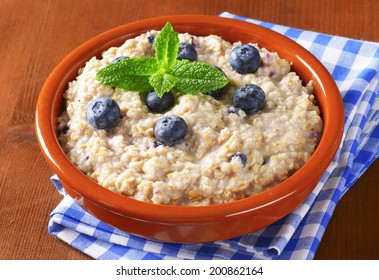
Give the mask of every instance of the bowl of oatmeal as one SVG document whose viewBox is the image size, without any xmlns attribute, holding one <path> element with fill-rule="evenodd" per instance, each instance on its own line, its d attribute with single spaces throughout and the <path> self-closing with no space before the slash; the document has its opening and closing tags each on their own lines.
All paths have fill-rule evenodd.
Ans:
<svg viewBox="0 0 379 280">
<path fill-rule="evenodd" d="M 269 225 L 291 212 L 310 194 L 337 151 L 343 132 L 343 105 L 339 91 L 327 70 L 312 54 L 291 40 L 271 30 L 249 23 L 212 16 L 198 15 L 153 18 L 127 24 L 101 34 L 83 44 L 66 56 L 56 67 L 46 81 L 39 96 L 36 112 L 36 134 L 43 154 L 66 190 L 84 209 L 104 222 L 133 234 L 154 240 L 170 242 L 207 242 L 236 237 Z M 161 56 L 156 43 L 166 23 L 171 24 L 179 42 L 178 53 L 167 73 L 175 77 L 175 85 L 157 97 L 159 91 L 148 85 L 140 90 L 125 85 L 124 77 L 117 82 L 115 69 L 132 69 L 135 63 Z M 195 79 L 211 86 L 186 92 Z M 195 78 L 188 69 L 181 70 L 187 67 L 204 67 L 204 72 Z M 99 73 L 108 70 L 113 75 L 109 85 L 106 79 L 99 79 Z M 134 75 L 129 84 L 137 80 Z M 214 80 L 221 81 L 215 86 Z"/>
</svg>

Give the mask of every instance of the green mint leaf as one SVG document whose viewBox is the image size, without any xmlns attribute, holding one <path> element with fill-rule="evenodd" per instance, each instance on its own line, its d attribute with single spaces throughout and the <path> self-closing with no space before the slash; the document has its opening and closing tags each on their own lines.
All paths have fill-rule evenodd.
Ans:
<svg viewBox="0 0 379 280">
<path fill-rule="evenodd" d="M 156 59 L 152 57 L 142 57 L 140 58 L 131 58 L 120 61 L 116 63 L 110 64 L 99 71 L 96 76 L 97 80 L 106 85 L 132 91 L 143 92 L 151 91 L 152 87 L 149 82 L 150 76 L 158 72 L 158 64 Z"/>
<path fill-rule="evenodd" d="M 195 94 L 200 92 L 205 93 L 221 88 L 229 83 L 226 76 L 214 67 L 210 65 L 197 61 L 192 62 L 188 60 L 177 60 L 177 56 L 179 47 L 179 38 L 178 33 L 174 31 L 171 24 L 167 22 L 158 35 L 154 44 L 156 57 L 129 58 L 109 65 L 100 70 L 96 76 L 97 80 L 106 85 L 132 91 L 145 92 L 155 90 L 160 97 L 173 88 L 184 94 Z"/>
<path fill-rule="evenodd" d="M 197 61 L 192 62 L 187 60 L 177 60 L 171 69 L 170 74 L 177 78 L 176 82 L 175 87 L 178 91 L 184 94 L 195 94 L 200 92 L 203 93 L 209 92 L 223 87 L 223 86 L 227 85 L 228 81 L 227 77 L 213 66 Z"/>
<path fill-rule="evenodd" d="M 174 87 L 177 80 L 177 78 L 169 74 L 164 74 L 158 73 L 151 76 L 150 75 L 149 81 L 152 86 L 159 97 L 162 97 L 165 93 L 169 91 Z"/>
<path fill-rule="evenodd" d="M 156 54 L 156 58 L 159 64 L 161 72 L 164 73 L 168 72 L 172 67 L 177 59 L 177 55 L 179 46 L 179 40 L 178 33 L 174 31 L 172 25 L 168 22 L 167 22 L 156 38 L 154 45 Z"/>
</svg>

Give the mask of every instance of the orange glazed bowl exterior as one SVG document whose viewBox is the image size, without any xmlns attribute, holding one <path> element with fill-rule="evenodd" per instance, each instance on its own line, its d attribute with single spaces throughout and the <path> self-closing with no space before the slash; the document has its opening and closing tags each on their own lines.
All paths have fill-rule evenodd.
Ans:
<svg viewBox="0 0 379 280">
<path fill-rule="evenodd" d="M 139 236 L 158 241 L 187 243 L 192 242 L 207 242 L 232 238 L 254 231 L 271 224 L 288 214 L 304 201 L 313 190 L 323 173 L 334 157 L 342 137 L 344 124 L 344 115 L 342 99 L 336 84 L 327 70 L 315 57 L 302 47 L 284 36 L 268 29 L 249 23 L 215 16 L 197 15 L 184 15 L 154 18 L 126 24 L 101 34 L 80 46 L 69 54 L 60 62 L 47 79 L 40 93 L 36 110 L 36 134 L 43 154 L 66 190 L 80 206 L 97 218 L 117 228 Z M 94 56 L 100 57 L 102 51 L 114 46 L 120 46 L 128 39 L 153 29 L 159 30 L 169 21 L 176 31 L 182 33 L 186 32 L 196 35 L 206 35 L 215 34 L 230 42 L 240 41 L 244 43 L 253 42 L 271 51 L 275 51 L 283 58 L 292 63 L 292 70 L 296 72 L 304 82 L 314 80 L 314 93 L 320 107 L 324 124 L 324 129 L 319 145 L 307 163 L 285 181 L 268 190 L 247 198 L 228 203 L 208 206 L 175 206 L 159 205 L 139 201 L 113 192 L 104 188 L 90 179 L 72 164 L 58 143 L 57 118 L 61 113 L 63 102 L 62 95 L 66 89 L 68 82 L 75 79 L 79 69 L 83 67 L 88 60 Z"/>
</svg>

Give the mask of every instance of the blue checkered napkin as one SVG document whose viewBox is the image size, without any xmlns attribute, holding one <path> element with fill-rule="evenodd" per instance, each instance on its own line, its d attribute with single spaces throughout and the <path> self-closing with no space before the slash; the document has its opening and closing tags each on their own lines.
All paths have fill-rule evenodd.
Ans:
<svg viewBox="0 0 379 280">
<path fill-rule="evenodd" d="M 267 27 L 289 37 L 310 51 L 324 64 L 335 80 L 341 92 L 345 106 L 345 131 L 341 145 L 333 161 L 327 169 L 312 194 L 294 211 L 279 221 L 265 228 L 238 238 L 213 243 L 197 244 L 175 244 L 155 242 L 131 235 L 116 229 L 100 221 L 81 209 L 65 192 L 56 176 L 51 177 L 52 182 L 64 196 L 63 200 L 51 214 L 48 230 L 53 235 L 63 240 L 75 248 L 96 259 L 313 259 L 322 236 L 338 201 L 378 156 L 379 130 L 379 44 L 312 32 L 249 19 L 224 12 L 221 16 L 250 22 Z"/>
</svg>

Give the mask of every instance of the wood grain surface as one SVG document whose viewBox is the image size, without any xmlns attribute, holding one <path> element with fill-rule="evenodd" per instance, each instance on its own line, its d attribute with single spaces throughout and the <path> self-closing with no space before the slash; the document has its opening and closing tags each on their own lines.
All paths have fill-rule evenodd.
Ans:
<svg viewBox="0 0 379 280">
<path fill-rule="evenodd" d="M 96 0 L 92 1 L 62 0 L 0 0 L 0 186 L 0 259 L 59 259 L 90 259 L 89 257 L 47 233 L 47 227 L 50 213 L 62 199 L 48 179 L 53 173 L 40 153 L 34 131 L 34 115 L 36 103 L 40 89 L 51 71 L 58 62 L 73 49 L 92 37 L 116 26 L 141 19 L 163 15 L 186 14 L 207 14 L 216 15 L 225 11 L 269 22 L 330 34 L 371 41 L 379 41 L 379 0 L 344 0 L 338 1 L 322 0 L 316 1 L 288 0 L 284 1 L 274 0 L 230 0 L 226 1 L 184 0 L 124 0 Z M 377 220 L 379 216 L 379 192 L 378 183 L 379 161 L 376 161 L 343 198 L 337 206 L 320 244 L 315 259 L 379 259 L 379 224 Z"/>
</svg>

